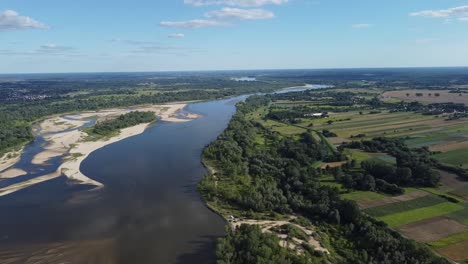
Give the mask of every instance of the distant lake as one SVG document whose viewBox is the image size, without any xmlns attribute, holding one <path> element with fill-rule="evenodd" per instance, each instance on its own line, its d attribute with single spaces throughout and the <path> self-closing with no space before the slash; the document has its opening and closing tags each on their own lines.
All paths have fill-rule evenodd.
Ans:
<svg viewBox="0 0 468 264">
<path fill-rule="evenodd" d="M 47 263 L 126 263 L 130 264 L 203 263 L 214 263 L 215 240 L 225 234 L 225 221 L 206 207 L 196 189 L 197 184 L 207 171 L 201 164 L 201 154 L 204 147 L 215 139 L 226 127 L 235 111 L 235 103 L 245 100 L 248 96 L 240 96 L 234 98 L 189 104 L 185 111 L 200 114 L 201 118 L 185 123 L 158 122 L 141 134 L 104 147 L 91 154 L 80 166 L 85 175 L 104 184 L 106 188 L 96 191 L 85 191 L 91 187 L 71 184 L 64 176 L 27 188 L 13 194 L 0 198 L 0 263 L 15 259 L 12 263 L 24 263 L 23 258 L 33 256 Z M 40 138 L 30 145 L 31 153 L 23 159 L 25 168 L 33 153 L 39 152 L 42 142 Z M 311 88 L 298 87 L 295 91 L 303 91 Z"/>
</svg>

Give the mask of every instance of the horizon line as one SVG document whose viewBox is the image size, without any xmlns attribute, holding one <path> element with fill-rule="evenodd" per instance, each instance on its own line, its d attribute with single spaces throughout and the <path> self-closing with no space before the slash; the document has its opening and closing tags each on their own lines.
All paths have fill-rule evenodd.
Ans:
<svg viewBox="0 0 468 264">
<path fill-rule="evenodd" d="M 467 66 L 403 66 L 381 67 L 344 67 L 338 68 L 334 67 L 314 68 L 287 68 L 283 69 L 279 68 L 251 69 L 234 69 L 212 70 L 170 70 L 148 71 L 102 71 L 88 72 L 84 71 L 68 72 L 24 72 L 0 73 L 0 76 L 11 75 L 36 75 L 59 74 L 107 74 L 130 73 L 192 73 L 190 72 L 197 73 L 222 72 L 231 72 L 254 71 L 293 71 L 308 70 L 312 71 L 329 70 L 367 70 L 400 69 L 440 69 L 463 68 L 468 68 L 468 64 Z"/>
</svg>

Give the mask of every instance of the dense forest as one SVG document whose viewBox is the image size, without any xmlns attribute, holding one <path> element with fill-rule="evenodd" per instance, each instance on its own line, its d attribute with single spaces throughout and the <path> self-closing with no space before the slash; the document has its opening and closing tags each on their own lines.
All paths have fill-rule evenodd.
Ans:
<svg viewBox="0 0 468 264">
<path fill-rule="evenodd" d="M 374 160 L 363 161 L 360 166 L 363 170 L 364 174 L 358 173 L 354 173 L 344 167 L 346 173 L 336 176 L 337 180 L 345 185 L 346 187 L 361 190 L 379 191 L 391 194 L 401 194 L 405 191 L 400 187 L 434 187 L 438 184 L 440 177 L 437 172 L 432 169 L 437 166 L 437 162 L 430 157 L 430 152 L 427 148 L 411 149 L 405 145 L 403 138 L 376 138 L 375 139 L 366 141 L 354 141 L 349 143 L 345 143 L 340 146 L 341 151 L 346 148 L 353 149 L 360 149 L 367 152 L 386 153 L 396 158 L 396 165 L 391 164 Z"/>
<path fill-rule="evenodd" d="M 215 208 L 226 210 L 239 210 L 253 216 L 264 213 L 292 214 L 304 216 L 321 228 L 333 242 L 334 255 L 317 259 L 315 255 L 306 253 L 300 260 L 292 258 L 277 247 L 273 237 L 259 234 L 258 229 L 244 226 L 234 231 L 218 243 L 218 263 L 321 263 L 325 260 L 335 263 L 450 263 L 444 259 L 437 257 L 427 247 L 408 240 L 386 227 L 384 223 L 377 221 L 361 212 L 355 202 L 341 199 L 337 188 L 321 185 L 319 179 L 322 173 L 311 166 L 315 161 L 324 159 L 327 150 L 321 142 L 309 133 L 304 133 L 298 138 L 283 137 L 255 122 L 248 119 L 247 115 L 259 107 L 268 104 L 268 97 L 250 97 L 246 102 L 238 104 L 238 110 L 227 128 L 218 139 L 207 147 L 204 152 L 205 162 L 220 171 L 214 177 L 206 176 L 199 185 L 199 189 L 209 204 Z M 261 137 L 269 144 L 259 147 L 255 144 L 257 137 Z M 378 169 L 369 164 L 369 170 Z M 243 251 L 242 257 L 236 252 Z M 305 258 L 307 262 L 300 262 Z"/>
</svg>

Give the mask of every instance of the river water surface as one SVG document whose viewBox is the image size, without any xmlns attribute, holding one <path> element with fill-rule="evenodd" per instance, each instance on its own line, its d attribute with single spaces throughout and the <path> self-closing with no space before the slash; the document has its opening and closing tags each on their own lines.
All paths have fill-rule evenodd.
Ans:
<svg viewBox="0 0 468 264">
<path fill-rule="evenodd" d="M 0 198 L 0 263 L 127 263 L 131 264 L 186 263 L 213 263 L 215 241 L 225 233 L 223 219 L 208 209 L 196 191 L 196 184 L 206 172 L 200 161 L 202 150 L 224 130 L 235 111 L 235 104 L 247 97 L 242 96 L 229 99 L 189 104 L 185 111 L 200 114 L 201 118 L 185 123 L 174 123 L 158 122 L 141 134 L 107 146 L 92 153 L 81 165 L 82 173 L 106 186 L 102 190 L 86 191 L 92 187 L 72 184 L 64 176 L 48 181 Z"/>
</svg>

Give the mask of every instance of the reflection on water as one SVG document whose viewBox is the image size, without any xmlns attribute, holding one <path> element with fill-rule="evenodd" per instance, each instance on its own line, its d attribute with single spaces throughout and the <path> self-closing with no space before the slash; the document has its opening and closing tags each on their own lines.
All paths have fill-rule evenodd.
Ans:
<svg viewBox="0 0 468 264">
<path fill-rule="evenodd" d="M 190 104 L 185 111 L 199 114 L 201 118 L 185 123 L 172 123 L 158 122 L 142 134 L 107 146 L 91 154 L 82 164 L 81 171 L 92 179 L 104 184 L 105 188 L 95 191 L 86 191 L 89 186 L 71 184 L 64 176 L 22 190 L 10 195 L 0 198 L 0 263 L 85 263 L 152 263 L 214 263 L 214 244 L 217 238 L 224 234 L 224 221 L 205 206 L 196 190 L 196 184 L 206 172 L 200 161 L 201 151 L 224 130 L 235 110 L 235 104 L 248 96 L 241 96 L 229 99 Z M 34 171 L 37 167 L 29 167 L 32 157 L 40 151 L 43 139 L 38 137 L 16 167 Z M 60 162 L 59 158 L 50 162 L 52 166 L 41 168 L 45 170 L 52 169 Z M 31 173 L 23 177 L 35 177 Z M 1 180 L 0 184 L 9 184 Z"/>
<path fill-rule="evenodd" d="M 226 126 L 235 110 L 235 103 L 246 97 L 239 97 L 232 99 L 190 104 L 186 111 L 200 114 L 202 118 L 186 123 L 168 123 L 160 122 L 146 130 L 143 134 L 109 145 L 93 153 L 83 163 L 81 168 L 85 175 L 106 185 L 101 191 L 79 192 L 87 186 L 72 185 L 63 177 L 36 185 L 0 199 L 0 259 L 11 258 L 10 248 L 22 256 L 37 254 L 44 248 L 56 248 L 55 242 L 60 244 L 55 255 L 39 254 L 46 263 L 58 263 L 67 259 L 82 259 L 83 255 L 72 257 L 77 247 L 82 247 L 91 262 L 105 259 L 113 263 L 211 263 L 214 259 L 214 241 L 224 234 L 224 221 L 218 216 L 207 209 L 196 190 L 196 184 L 206 172 L 200 162 L 200 156 L 204 146 L 215 139 Z M 99 244 L 102 248 L 99 252 L 86 249 L 90 243 L 94 245 Z"/>
</svg>

